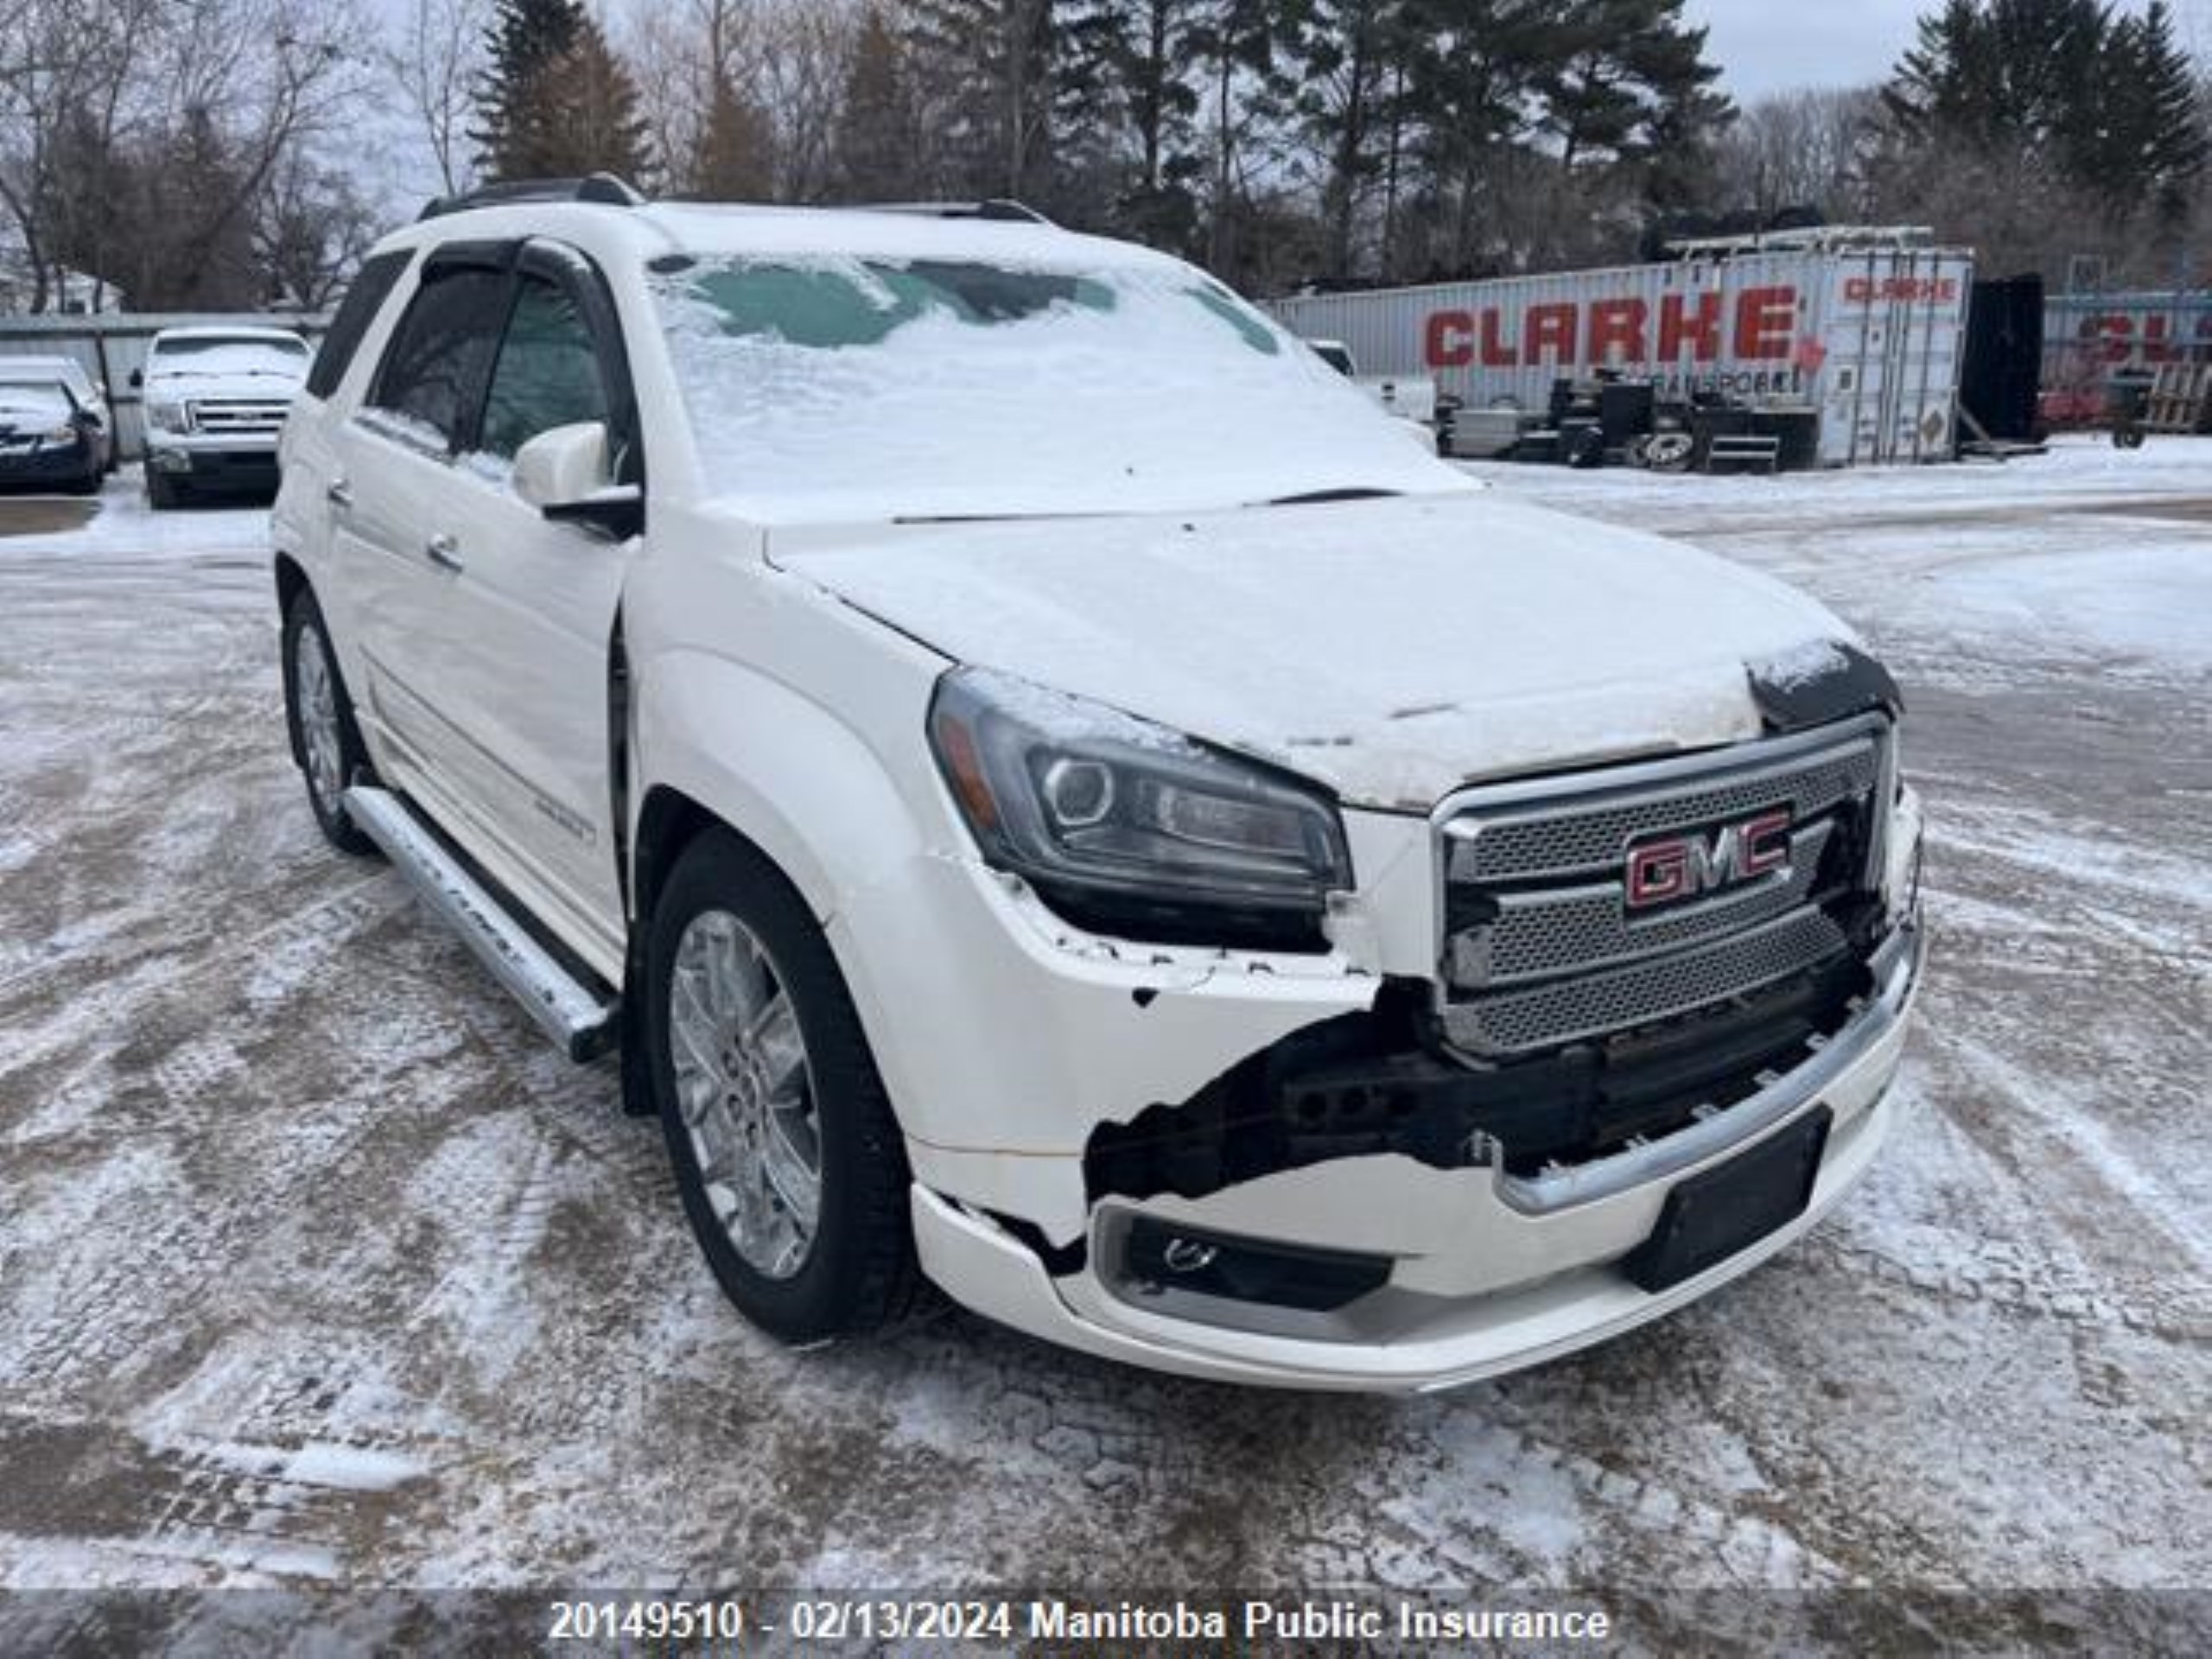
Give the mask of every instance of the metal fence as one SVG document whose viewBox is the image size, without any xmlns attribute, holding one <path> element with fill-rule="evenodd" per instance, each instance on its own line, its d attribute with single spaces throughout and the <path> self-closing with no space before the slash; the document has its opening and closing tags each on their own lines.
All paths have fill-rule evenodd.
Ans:
<svg viewBox="0 0 2212 1659">
<path fill-rule="evenodd" d="M 139 391 L 132 383 L 134 374 L 143 367 L 151 338 L 164 328 L 191 326 L 276 327 L 291 329 L 314 342 L 328 325 L 328 315 L 229 313 L 226 314 L 118 314 L 0 317 L 0 357 L 32 355 L 67 357 L 76 361 L 105 391 L 115 418 L 118 455 L 130 461 L 143 455 L 143 426 Z"/>
</svg>

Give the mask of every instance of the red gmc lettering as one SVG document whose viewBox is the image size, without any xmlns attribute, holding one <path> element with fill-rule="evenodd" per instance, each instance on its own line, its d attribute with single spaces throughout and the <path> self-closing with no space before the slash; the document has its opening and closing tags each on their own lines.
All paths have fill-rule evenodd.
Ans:
<svg viewBox="0 0 2212 1659">
<path fill-rule="evenodd" d="M 1626 859 L 1624 897 L 1628 909 L 1637 909 L 1694 896 L 1787 868 L 1790 855 L 1791 810 L 1782 807 L 1716 830 L 1710 836 L 1694 835 L 1651 842 L 1630 849 Z"/>
<path fill-rule="evenodd" d="M 1640 298 L 1601 300 L 1592 303 L 1589 311 L 1586 360 L 1592 365 L 1605 365 L 1614 360 L 1611 353 L 1618 346 L 1621 362 L 1639 362 L 1644 358 L 1644 330 L 1648 308 Z"/>
<path fill-rule="evenodd" d="M 1741 824 L 1736 868 L 1740 877 L 1748 878 L 1781 868 L 1788 863 L 1790 851 L 1789 834 L 1793 817 L 1789 810 L 1777 810 L 1752 818 Z"/>
<path fill-rule="evenodd" d="M 1686 295 L 1675 293 L 1662 296 L 1656 357 L 1662 361 L 1679 359 L 1685 341 L 1690 343 L 1695 360 L 1712 361 L 1719 356 L 1722 296 L 1717 290 L 1698 293 L 1694 317 L 1685 317 Z"/>
<path fill-rule="evenodd" d="M 1473 351 L 1471 337 L 1473 327 L 1472 318 L 1466 311 L 1446 310 L 1430 314 L 1425 327 L 1425 361 L 1430 368 L 1452 368 L 1465 366 L 1472 361 Z"/>
<path fill-rule="evenodd" d="M 1796 318 L 1795 290 L 1787 285 L 1747 289 L 1738 296 L 1736 310 L 1735 356 L 1748 360 L 1775 359 L 1787 357 Z"/>
</svg>

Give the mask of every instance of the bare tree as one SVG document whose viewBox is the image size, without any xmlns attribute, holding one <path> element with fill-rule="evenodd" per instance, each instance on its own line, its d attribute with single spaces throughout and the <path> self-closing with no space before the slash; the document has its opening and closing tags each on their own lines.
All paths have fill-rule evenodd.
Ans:
<svg viewBox="0 0 2212 1659">
<path fill-rule="evenodd" d="M 437 168 L 444 191 L 450 195 L 467 188 L 476 178 L 467 129 L 474 113 L 474 87 L 485 60 L 484 41 L 490 15 L 487 0 L 410 0 L 397 46 L 383 54 L 384 70 L 421 130 Z"/>
<path fill-rule="evenodd" d="M 1810 207 L 1835 220 L 1859 218 L 1864 212 L 1871 168 L 1879 138 L 1881 98 L 1878 87 L 1802 89 L 1773 95 L 1751 104 L 1717 142 L 1718 185 L 1722 201 L 1766 219 L 1785 208 Z"/>
<path fill-rule="evenodd" d="M 847 0 L 685 0 L 679 5 L 641 5 L 632 15 L 623 39 L 640 86 L 645 118 L 674 188 L 682 194 L 722 199 L 821 200 L 833 187 L 838 122 L 846 80 L 861 23 L 861 8 Z"/>
<path fill-rule="evenodd" d="M 324 309 L 333 303 L 377 236 L 377 218 L 345 172 L 298 152 L 287 156 L 266 183 L 254 210 L 251 245 L 256 264 L 267 284 L 270 302 L 310 311 Z"/>
</svg>

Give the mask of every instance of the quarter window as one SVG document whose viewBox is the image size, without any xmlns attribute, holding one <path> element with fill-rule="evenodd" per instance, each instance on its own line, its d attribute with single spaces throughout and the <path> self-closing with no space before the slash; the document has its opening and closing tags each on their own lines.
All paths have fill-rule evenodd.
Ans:
<svg viewBox="0 0 2212 1659">
<path fill-rule="evenodd" d="M 511 285 L 507 272 L 474 266 L 432 269 L 410 302 L 380 366 L 371 403 L 451 450 L 461 448 L 471 437 L 480 397 L 496 346 Z"/>
<path fill-rule="evenodd" d="M 608 405 L 592 335 L 571 296 L 562 285 L 525 274 L 499 351 L 486 404 L 479 448 L 493 454 L 510 459 L 532 436 L 563 425 L 608 419 Z"/>
</svg>

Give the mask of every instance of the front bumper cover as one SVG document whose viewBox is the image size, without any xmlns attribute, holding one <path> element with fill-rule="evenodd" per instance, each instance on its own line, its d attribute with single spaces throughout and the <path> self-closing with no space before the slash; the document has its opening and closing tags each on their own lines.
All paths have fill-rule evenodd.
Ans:
<svg viewBox="0 0 2212 1659">
<path fill-rule="evenodd" d="M 1872 989 L 1850 1020 L 1801 1064 L 1745 1098 L 1680 1130 L 1586 1162 L 1516 1174 L 1503 1164 L 1438 1169 L 1393 1153 L 1283 1170 L 1192 1199 L 1166 1192 L 1139 1200 L 1108 1197 L 1094 1207 L 1084 1265 L 1055 1277 L 1031 1245 L 989 1213 L 918 1183 L 912 1195 L 916 1235 L 925 1268 L 957 1300 L 1004 1323 L 1074 1348 L 1159 1369 L 1229 1381 L 1326 1389 L 1412 1391 L 1444 1388 L 1538 1363 L 1652 1320 L 1749 1270 L 1806 1232 L 1866 1173 L 1896 1110 L 1886 1097 L 1919 980 L 1924 938 L 1916 917 L 1896 928 L 1872 962 Z M 1705 1271 L 1656 1294 L 1637 1289 L 1617 1264 L 1651 1233 L 1669 1189 L 1824 1108 L 1834 1121 L 1807 1208 L 1794 1220 Z M 1144 1217 L 1277 1245 L 1387 1256 L 1392 1269 L 1383 1287 L 1328 1311 L 1261 1306 L 1116 1280 L 1122 1243 L 1133 1220 Z"/>
</svg>

